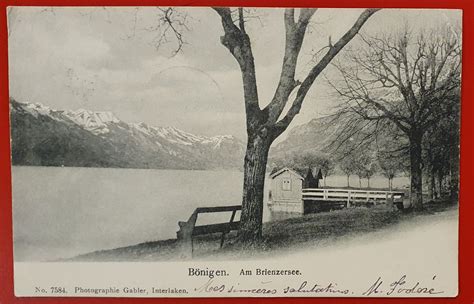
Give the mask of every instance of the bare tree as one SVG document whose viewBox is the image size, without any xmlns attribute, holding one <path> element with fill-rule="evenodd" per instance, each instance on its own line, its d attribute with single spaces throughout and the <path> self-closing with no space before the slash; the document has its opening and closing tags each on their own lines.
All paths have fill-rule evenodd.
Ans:
<svg viewBox="0 0 474 304">
<path fill-rule="evenodd" d="M 362 189 L 362 178 L 366 177 L 365 176 L 364 164 L 360 162 L 364 161 L 360 157 L 356 157 L 358 158 L 355 158 L 355 174 L 357 175 L 359 183 L 359 189 Z"/>
<path fill-rule="evenodd" d="M 350 185 L 350 176 L 356 172 L 355 163 L 354 163 L 352 155 L 347 155 L 339 164 L 339 166 L 342 171 L 346 175 L 347 181 L 347 186 L 349 189 Z"/>
<path fill-rule="evenodd" d="M 409 145 L 403 135 L 401 135 L 392 128 L 390 129 L 385 129 L 384 132 L 380 132 L 379 136 L 375 142 L 375 148 L 378 166 L 382 175 L 388 179 L 388 187 L 391 192 L 393 189 L 393 180 L 397 175 L 405 170 L 409 157 Z"/>
<path fill-rule="evenodd" d="M 244 164 L 244 178 L 241 223 L 239 233 L 240 239 L 245 242 L 250 242 L 260 239 L 262 235 L 263 200 L 264 181 L 269 149 L 273 141 L 285 131 L 294 118 L 299 112 L 306 95 L 316 79 L 331 61 L 352 38 L 356 35 L 367 20 L 375 13 L 378 9 L 366 9 L 359 17 L 354 24 L 335 44 L 328 47 L 326 53 L 311 69 L 306 77 L 301 81 L 295 79 L 295 74 L 298 58 L 308 25 L 317 9 L 301 9 L 296 19 L 295 9 L 290 8 L 285 10 L 284 14 L 285 34 L 285 51 L 279 81 L 273 97 L 269 104 L 262 109 L 259 105 L 259 101 L 254 60 L 250 38 L 246 31 L 246 25 L 243 8 L 238 9 L 238 19 L 233 20 L 231 8 L 214 8 L 221 18 L 222 25 L 225 33 L 221 38 L 221 43 L 226 47 L 236 60 L 239 65 L 242 74 L 247 131 L 247 146 Z M 288 112 L 280 119 L 287 102 L 292 102 Z M 296 90 L 295 97 L 291 100 L 290 95 Z"/>
<path fill-rule="evenodd" d="M 370 188 L 370 181 L 371 177 L 375 175 L 376 172 L 377 174 L 378 168 L 377 163 L 372 160 L 371 161 L 368 165 L 367 164 L 364 168 L 364 176 L 367 180 L 367 187 Z"/>
<path fill-rule="evenodd" d="M 359 188 L 362 188 L 361 181 L 362 177 L 367 179 L 367 187 L 370 188 L 370 179 L 376 172 L 377 168 L 374 161 L 373 156 L 372 158 L 373 151 L 369 149 L 361 149 L 357 151 L 350 155 L 353 162 L 354 172 L 358 176 L 359 180 Z"/>
<path fill-rule="evenodd" d="M 370 37 L 363 37 L 364 44 L 359 48 L 348 53 L 349 58 L 353 65 L 337 65 L 342 77 L 341 84 L 332 86 L 344 100 L 343 106 L 339 109 L 341 114 L 350 117 L 356 117 L 377 129 L 380 125 L 389 123 L 394 125 L 408 138 L 409 144 L 411 187 L 411 204 L 414 209 L 422 209 L 422 140 L 427 128 L 446 115 L 449 104 L 448 100 L 452 100 L 460 84 L 461 48 L 460 37 L 450 28 L 439 29 L 428 34 L 412 35 L 407 28 L 397 35 Z"/>
<path fill-rule="evenodd" d="M 400 165 L 399 161 L 397 157 L 390 154 L 378 154 L 378 163 L 381 170 L 382 175 L 386 177 L 388 180 L 388 185 L 389 191 L 392 191 L 393 187 L 393 180 L 396 176 L 400 169 Z"/>
</svg>

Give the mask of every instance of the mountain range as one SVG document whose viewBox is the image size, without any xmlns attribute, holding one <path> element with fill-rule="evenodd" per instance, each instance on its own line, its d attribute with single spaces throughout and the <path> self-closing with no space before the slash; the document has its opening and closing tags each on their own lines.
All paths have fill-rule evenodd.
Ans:
<svg viewBox="0 0 474 304">
<path fill-rule="evenodd" d="M 173 127 L 160 127 L 150 126 L 144 123 L 128 123 L 121 120 L 110 112 L 98 112 L 81 109 L 76 111 L 62 110 L 56 110 L 38 103 L 24 103 L 10 99 L 11 140 L 12 148 L 12 165 L 51 166 L 106 167 L 131 168 L 179 169 L 209 169 L 242 168 L 245 144 L 233 135 L 225 135 L 209 137 L 192 134 Z"/>
<path fill-rule="evenodd" d="M 189 133 L 174 127 L 155 127 L 142 122 L 138 123 L 126 123 L 110 112 L 83 110 L 57 110 L 38 103 L 24 103 L 10 99 L 10 106 L 12 165 L 49 166 L 106 167 L 130 168 L 179 169 L 242 169 L 245 150 L 245 143 L 231 135 L 224 135 L 208 137 Z M 285 158 L 291 154 L 309 151 L 321 151 L 327 145 L 337 126 L 323 118 L 316 118 L 305 124 L 293 127 L 289 132 L 286 139 L 272 147 L 270 151 L 270 159 Z"/>
</svg>

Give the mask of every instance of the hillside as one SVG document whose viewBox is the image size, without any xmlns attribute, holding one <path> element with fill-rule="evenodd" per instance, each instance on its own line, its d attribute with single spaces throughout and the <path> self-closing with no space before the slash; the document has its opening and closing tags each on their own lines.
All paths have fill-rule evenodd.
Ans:
<svg viewBox="0 0 474 304">
<path fill-rule="evenodd" d="M 52 109 L 41 104 L 23 103 L 11 99 L 10 104 L 11 137 L 12 141 L 12 165 L 52 166 L 110 167 L 127 168 L 184 169 L 197 169 L 242 168 L 244 149 L 243 142 L 231 135 L 224 135 L 209 137 L 192 134 L 173 127 L 158 127 L 150 126 L 144 123 L 129 123 L 122 121 L 111 112 L 95 112 L 82 109 L 75 111 Z"/>
<path fill-rule="evenodd" d="M 330 143 L 333 136 L 337 129 L 337 124 L 331 123 L 325 118 L 315 118 L 308 122 L 308 123 L 297 126 L 290 130 L 286 139 L 273 147 L 270 152 L 270 156 L 273 158 L 278 158 L 285 157 L 285 155 L 295 153 L 300 153 L 308 151 L 318 152 L 323 152 Z"/>
</svg>

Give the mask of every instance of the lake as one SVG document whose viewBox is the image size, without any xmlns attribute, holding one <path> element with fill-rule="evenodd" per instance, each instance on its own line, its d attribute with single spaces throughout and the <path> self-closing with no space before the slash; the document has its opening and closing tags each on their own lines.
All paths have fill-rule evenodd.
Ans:
<svg viewBox="0 0 474 304">
<path fill-rule="evenodd" d="M 108 249 L 145 242 L 176 237 L 177 222 L 187 220 L 196 207 L 209 206 L 236 205 L 241 203 L 243 173 L 238 171 L 161 170 L 97 168 L 20 167 L 12 167 L 14 250 L 15 261 L 37 261 L 71 257 L 79 254 L 101 249 Z M 346 176 L 329 176 L 326 182 L 328 186 L 346 186 Z M 198 223 L 228 220 L 229 214 L 201 218 Z M 388 181 L 384 178 L 376 177 L 371 179 L 371 187 L 386 187 Z M 394 179 L 394 187 L 402 187 L 409 183 L 405 176 Z M 271 215 L 265 204 L 264 221 L 271 221 Z M 358 178 L 351 177 L 351 186 L 358 186 Z"/>
</svg>

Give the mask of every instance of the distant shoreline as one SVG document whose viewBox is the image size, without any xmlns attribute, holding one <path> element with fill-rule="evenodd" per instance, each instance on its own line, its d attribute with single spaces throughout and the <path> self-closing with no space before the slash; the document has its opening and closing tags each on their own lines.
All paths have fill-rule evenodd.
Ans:
<svg viewBox="0 0 474 304">
<path fill-rule="evenodd" d="M 204 169 L 194 169 L 172 168 L 146 168 L 124 167 L 106 167 L 84 166 L 51 166 L 29 165 L 14 165 L 12 164 L 11 168 L 55 168 L 59 169 L 66 168 L 89 169 L 102 169 L 125 170 L 140 170 L 147 171 L 145 170 L 162 171 L 180 171 L 209 172 L 237 172 L 244 173 L 243 169 L 233 168 L 226 168 Z M 383 186 L 381 187 L 360 187 L 351 185 L 349 188 L 347 185 L 338 185 L 336 186 L 322 186 L 319 188 L 325 188 L 329 189 L 336 188 L 344 188 L 358 190 L 388 190 L 388 187 Z M 409 188 L 403 187 L 393 187 L 392 190 L 397 191 L 404 191 Z M 330 179 L 336 176 L 344 176 L 339 174 L 334 174 L 327 177 Z M 377 175 L 373 178 L 386 178 L 380 175 Z M 407 176 L 398 176 L 395 178 L 407 178 Z M 267 170 L 267 178 L 270 174 L 270 170 Z"/>
<path fill-rule="evenodd" d="M 216 172 L 227 171 L 232 171 L 243 172 L 243 170 L 236 168 L 226 168 L 204 169 L 197 169 L 189 168 L 191 169 L 183 168 L 147 168 L 125 167 L 108 167 L 86 166 L 65 166 L 31 165 L 16 165 L 12 164 L 11 167 L 13 168 L 17 167 L 22 168 L 34 168 L 38 167 L 43 168 L 67 168 L 90 169 L 115 169 L 138 170 L 162 170 L 185 171 L 212 171 Z"/>
</svg>

